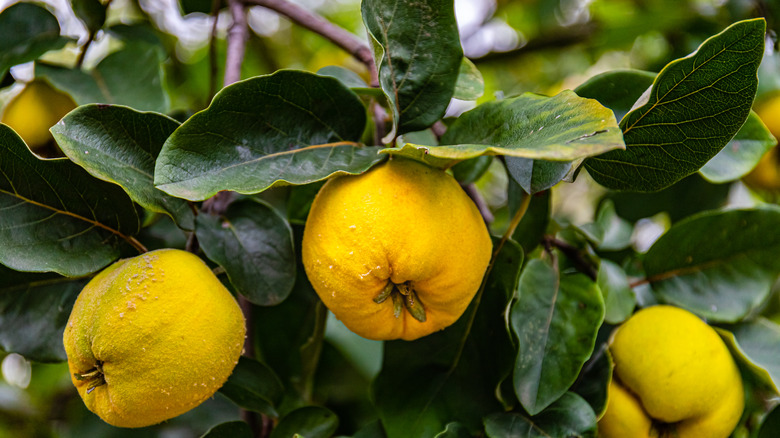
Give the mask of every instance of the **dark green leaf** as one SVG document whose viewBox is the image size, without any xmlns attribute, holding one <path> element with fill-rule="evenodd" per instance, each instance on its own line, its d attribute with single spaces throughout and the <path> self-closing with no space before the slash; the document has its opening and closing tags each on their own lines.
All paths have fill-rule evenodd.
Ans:
<svg viewBox="0 0 780 438">
<path fill-rule="evenodd" d="M 327 318 L 327 310 L 311 286 L 299 258 L 297 258 L 296 281 L 290 296 L 279 305 L 270 307 L 253 306 L 253 319 L 248 329 L 254 334 L 256 354 L 258 359 L 269 365 L 281 379 L 286 389 L 286 393 L 292 404 L 305 403 L 305 399 L 311 397 L 313 375 L 316 371 Z M 293 226 L 296 249 L 300 251 L 303 226 Z"/>
<path fill-rule="evenodd" d="M 602 348 L 598 349 L 587 363 L 586 363 L 578 380 L 572 388 L 573 391 L 585 399 L 594 411 L 597 417 L 601 417 L 604 413 L 607 407 L 608 387 L 612 377 L 614 365 L 605 344 L 601 344 Z"/>
<path fill-rule="evenodd" d="M 772 135 L 755 112 L 751 112 L 745 123 L 730 142 L 714 157 L 700 169 L 700 173 L 709 181 L 715 183 L 722 183 L 737 180 L 751 171 L 757 164 L 767 151 L 777 144 L 777 140 Z"/>
<path fill-rule="evenodd" d="M 55 16 L 43 7 L 28 3 L 17 3 L 0 12 L 0 74 L 4 73 L 12 66 L 32 61 L 48 51 L 62 48 L 71 39 L 60 36 L 60 26 Z"/>
<path fill-rule="evenodd" d="M 570 161 L 623 147 L 622 135 L 612 112 L 594 100 L 581 98 L 569 90 L 552 97 L 547 97 L 529 93 L 513 98 L 483 104 L 459 117 L 448 129 L 441 142 L 444 146 L 435 147 L 407 144 L 402 147 L 383 149 L 382 153 L 404 156 L 425 162 L 434 167 L 447 168 L 460 161 L 484 155 L 498 155 L 555 161 Z"/>
<path fill-rule="evenodd" d="M 648 192 L 660 190 L 695 172 L 720 151 L 737 132 L 748 116 L 757 87 L 756 72 L 763 54 L 765 22 L 762 18 L 739 22 L 704 42 L 694 54 L 668 64 L 657 76 L 651 89 L 640 98 L 636 108 L 626 115 L 621 122 L 626 147 L 626 151 L 614 151 L 585 160 L 585 166 L 596 181 L 611 189 Z"/>
<path fill-rule="evenodd" d="M 591 78 L 574 90 L 578 95 L 582 97 L 595 99 L 615 113 L 616 120 L 620 121 L 630 111 L 634 104 L 647 89 L 652 86 L 656 73 L 637 70 L 615 70 L 606 72 Z"/>
<path fill-rule="evenodd" d="M 455 422 L 447 424 L 446 428 L 440 433 L 436 434 L 434 438 L 471 438 L 472 434 L 468 430 L 468 429 L 459 423 Z"/>
<path fill-rule="evenodd" d="M 458 182 L 462 184 L 470 184 L 475 182 L 483 175 L 487 172 L 494 158 L 490 156 L 482 156 L 460 162 L 453 166 L 452 169 L 453 175 Z"/>
<path fill-rule="evenodd" d="M 134 201 L 149 210 L 168 214 L 184 229 L 192 230 L 194 226 L 193 212 L 186 201 L 169 196 L 156 188 L 153 182 L 155 161 L 165 141 L 178 126 L 177 122 L 160 114 L 138 112 L 125 107 L 92 104 L 79 107 L 70 113 L 51 130 L 61 149 L 74 162 L 84 168 L 95 177 L 120 185 Z"/>
<path fill-rule="evenodd" d="M 280 304 L 290 293 L 296 280 L 296 267 L 291 228 L 285 219 L 270 206 L 253 200 L 247 199 L 231 203 L 226 212 L 220 216 L 204 213 L 198 215 L 196 234 L 201 247 L 209 258 L 224 268 L 234 287 L 252 303 L 266 306 Z"/>
<path fill-rule="evenodd" d="M 766 416 L 763 421 L 759 430 L 758 438 L 774 438 L 780 435 L 780 405 L 773 408 Z"/>
<path fill-rule="evenodd" d="M 529 261 L 520 278 L 517 301 L 513 304 L 510 316 L 511 328 L 518 342 L 518 352 L 513 379 L 516 393 L 525 410 L 534 415 L 540 412 L 561 397 L 575 381 L 583 365 L 593 351 L 596 335 L 604 317 L 604 305 L 597 285 L 582 274 L 570 275 L 560 275 L 556 269 L 539 259 Z"/>
<path fill-rule="evenodd" d="M 83 22 L 90 33 L 95 33 L 105 25 L 107 5 L 102 4 L 100 0 L 72 0 L 72 4 L 73 10 L 78 18 Z"/>
<path fill-rule="evenodd" d="M 45 65 L 36 65 L 36 75 L 48 78 L 56 87 L 69 93 L 78 104 L 99 103 L 125 105 L 140 111 L 150 111 L 167 113 L 169 105 L 169 100 L 162 87 L 162 74 L 160 54 L 160 48 L 154 45 L 138 42 L 126 45 L 122 49 L 107 56 L 93 69 L 86 72 L 81 70 Z"/>
<path fill-rule="evenodd" d="M 571 170 L 573 163 L 565 161 L 561 162 L 538 160 L 507 156 L 505 159 L 506 167 L 509 174 L 522 188 L 525 192 L 533 195 L 548 189 L 552 187 L 562 180 Z"/>
<path fill-rule="evenodd" d="M 454 91 L 453 98 L 463 100 L 476 100 L 484 94 L 484 81 L 482 76 L 476 65 L 467 58 L 464 57 L 461 62 L 460 69 Z"/>
<path fill-rule="evenodd" d="M 408 0 L 363 0 L 361 5 L 363 20 L 373 39 L 378 67 L 380 84 L 391 106 L 396 135 L 427 128 L 443 116 L 453 94 L 463 55 L 454 13 L 454 3 L 450 0 L 430 0 L 423 2 Z"/>
<path fill-rule="evenodd" d="M 613 201 L 618 216 L 632 222 L 664 212 L 668 214 L 672 222 L 676 222 L 686 217 L 704 210 L 709 210 L 719 208 L 725 205 L 728 199 L 730 185 L 709 183 L 697 173 L 688 177 L 666 189 L 652 193 L 612 192 L 607 193 L 604 199 Z"/>
<path fill-rule="evenodd" d="M 601 259 L 601 261 L 598 273 L 597 283 L 602 293 L 605 305 L 605 321 L 611 324 L 619 324 L 631 316 L 636 305 L 636 296 L 631 288 L 626 274 L 620 266 L 606 259 Z"/>
<path fill-rule="evenodd" d="M 271 75 L 258 77 L 239 82 L 221 90 L 207 109 L 191 117 L 168 139 L 158 160 L 155 176 L 157 186 L 170 194 L 192 200 L 203 200 L 224 189 L 253 195 L 277 184 L 304 184 L 324 179 L 336 173 L 363 173 L 382 158 L 376 155 L 378 147 L 361 147 L 355 142 L 361 137 L 366 119 L 365 110 L 357 96 L 335 79 L 298 71 L 284 70 Z"/>
<path fill-rule="evenodd" d="M 573 393 L 565 393 L 560 399 L 536 416 L 531 417 L 516 413 L 498 413 L 487 416 L 484 421 L 486 437 L 493 438 L 596 438 L 596 417 L 588 404 L 580 397 Z"/>
<path fill-rule="evenodd" d="M 296 438 L 300 436 L 302 438 L 329 438 L 337 429 L 339 422 L 338 417 L 332 412 L 326 408 L 313 406 L 307 406 L 295 410 L 284 416 L 271 433 L 270 438 Z"/>
<path fill-rule="evenodd" d="M 56 362 L 66 360 L 62 339 L 65 326 L 76 298 L 88 279 L 69 279 L 53 274 L 21 273 L 0 265 L 0 347 L 4 352 L 20 354 L 31 360 L 41 362 Z"/>
<path fill-rule="evenodd" d="M 742 319 L 763 303 L 780 271 L 780 259 L 776 256 L 780 250 L 780 208 L 773 207 L 764 208 L 705 212 L 677 223 L 658 239 L 646 254 L 644 260 L 645 272 L 656 296 L 661 300 L 687 309 L 710 320 L 722 322 L 735 322 Z"/>
<path fill-rule="evenodd" d="M 241 421 L 231 421 L 229 422 L 222 423 L 209 429 L 201 438 L 252 438 L 253 436 L 252 431 L 248 423 Z"/>
<path fill-rule="evenodd" d="M 219 391 L 243 409 L 260 412 L 272 417 L 278 416 L 276 409 L 284 392 L 282 384 L 274 372 L 264 364 L 242 355 L 237 365 L 225 384 L 221 387 Z"/>
<path fill-rule="evenodd" d="M 780 389 L 780 326 L 772 321 L 762 318 L 728 327 L 724 329 L 717 329 L 726 340 L 737 357 L 763 382 L 773 389 L 777 393 Z"/>
<path fill-rule="evenodd" d="M 0 212 L 0 262 L 13 269 L 25 271 L 52 271 L 68 276 L 81 276 L 97 271 L 119 257 L 119 247 L 123 240 L 132 243 L 132 236 L 139 232 L 139 220 L 134 204 L 117 185 L 96 180 L 80 167 L 66 159 L 42 160 L 32 154 L 18 135 L 5 125 L 0 125 Z"/>
<path fill-rule="evenodd" d="M 514 292 L 523 258 L 522 249 L 514 242 L 508 241 L 499 254 L 479 304 L 474 301 L 458 322 L 442 331 L 411 342 L 401 341 L 386 341 L 382 369 L 372 385 L 372 397 L 388 438 L 429 438 L 444 430 L 448 423 L 455 421 L 471 430 L 479 429 L 482 416 L 502 409 L 493 390 L 510 374 L 513 351 L 503 319 L 497 316 L 502 315 Z M 469 326 L 474 311 L 473 325 Z"/>
</svg>

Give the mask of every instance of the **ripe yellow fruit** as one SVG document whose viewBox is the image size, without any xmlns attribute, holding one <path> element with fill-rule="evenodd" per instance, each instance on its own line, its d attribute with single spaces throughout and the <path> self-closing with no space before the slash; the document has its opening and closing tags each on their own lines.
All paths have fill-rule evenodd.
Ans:
<svg viewBox="0 0 780 438">
<path fill-rule="evenodd" d="M 35 151 L 44 147 L 54 139 L 48 130 L 59 121 L 65 115 L 76 107 L 75 103 L 68 95 L 57 90 L 44 80 L 37 79 L 25 85 L 21 92 L 12 98 L 4 108 L 0 121 L 14 129 L 25 142 L 31 150 Z"/>
<path fill-rule="evenodd" d="M 243 348 L 245 333 L 244 317 L 236 301 L 201 259 L 188 252 L 171 249 L 150 252 L 134 258 L 121 260 L 106 268 L 87 284 L 77 299 L 66 327 L 63 338 L 72 380 L 88 409 L 112 425 L 122 427 L 142 427 L 158 423 L 181 414 L 195 407 L 213 395 L 228 378 L 236 364 Z"/>
<path fill-rule="evenodd" d="M 640 310 L 615 331 L 610 342 L 610 349 L 615 365 L 607 411 L 599 423 L 600 436 L 607 438 L 628 437 L 727 438 L 740 420 L 744 406 L 743 386 L 739 371 L 728 349 L 715 330 L 690 312 L 672 306 L 660 305 Z"/>
<path fill-rule="evenodd" d="M 456 181 L 445 172 L 414 161 L 395 158 L 362 175 L 336 177 L 325 184 L 314 200 L 303 235 L 302 256 L 308 278 L 325 305 L 352 331 L 365 338 L 379 340 L 399 339 L 413 340 L 442 329 L 454 323 L 466 309 L 480 285 L 491 255 L 492 242 L 480 213 Z"/>
<path fill-rule="evenodd" d="M 780 191 L 780 152 L 776 146 L 766 153 L 752 171 L 744 177 L 745 183 L 750 186 L 759 190 Z M 761 119 L 775 138 L 780 140 L 780 92 L 764 101 L 756 107 L 756 113 Z"/>
</svg>

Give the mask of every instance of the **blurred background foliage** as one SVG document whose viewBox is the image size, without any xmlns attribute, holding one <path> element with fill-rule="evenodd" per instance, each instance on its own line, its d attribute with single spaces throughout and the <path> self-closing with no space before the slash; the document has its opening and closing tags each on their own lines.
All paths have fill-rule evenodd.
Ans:
<svg viewBox="0 0 780 438">
<path fill-rule="evenodd" d="M 455 0 L 456 11 L 464 53 L 479 69 L 485 81 L 485 94 L 476 102 L 452 101 L 447 115 L 455 116 L 483 102 L 528 91 L 550 95 L 576 87 L 589 78 L 606 71 L 627 68 L 656 72 L 670 61 L 690 53 L 707 38 L 735 21 L 758 16 L 766 17 L 769 31 L 765 56 L 759 74 L 757 104 L 780 89 L 780 58 L 776 36 L 780 33 L 780 0 Z M 106 30 L 97 32 L 83 65 L 94 66 L 122 45 L 122 35 L 130 35 L 160 49 L 170 115 L 181 120 L 206 107 L 222 83 L 229 12 L 222 10 L 215 25 L 209 0 L 112 0 L 108 9 Z M 213 424 L 239 418 L 239 412 L 221 394 L 189 413 L 158 426 L 136 430 L 113 429 L 87 412 L 70 383 L 65 364 L 32 364 L 19 355 L 0 353 L 3 378 L 0 382 L 0 437 L 147 437 L 182 438 L 202 435 Z M 633 244 L 640 252 L 675 221 L 701 210 L 729 204 L 750 205 L 774 199 L 772 194 L 754 193 L 739 182 L 716 186 L 695 174 L 663 192 L 645 195 L 608 193 L 582 173 L 575 184 L 559 184 L 552 192 L 552 216 L 561 230 L 568 223 L 581 224 L 593 221 L 600 199 L 611 199 L 619 216 L 634 223 Z M 242 70 L 243 78 L 271 73 L 283 67 L 315 72 L 325 66 L 336 65 L 351 69 L 367 80 L 368 74 L 363 65 L 319 35 L 295 25 L 271 11 L 253 6 L 249 13 L 250 34 Z M 381 365 L 381 344 L 353 336 L 336 320 L 330 317 L 314 398 L 328 403 L 337 414 L 343 409 L 364 423 L 373 420 L 367 387 Z M 73 67 L 90 32 L 66 0 L 43 1 L 58 18 L 63 34 L 74 39 L 62 49 L 47 54 L 38 62 Z M 497 219 L 491 224 L 496 234 L 504 230 L 510 206 L 507 197 L 509 178 L 496 160 L 476 183 Z M 361 37 L 365 37 L 359 0 L 293 0 Z M 0 104 L 14 94 L 19 82 L 31 79 L 34 66 L 27 64 L 14 67 L 0 82 Z M 171 238 L 171 222 L 164 220 L 144 232 Z M 361 425 L 342 424 L 340 432 L 349 433 Z M 780 303 L 776 298 L 767 311 L 777 313 Z M 17 2 L 0 0 L 0 10 Z M 161 242 L 161 246 L 181 246 L 181 242 Z M 262 195 L 273 203 L 274 192 Z"/>
</svg>

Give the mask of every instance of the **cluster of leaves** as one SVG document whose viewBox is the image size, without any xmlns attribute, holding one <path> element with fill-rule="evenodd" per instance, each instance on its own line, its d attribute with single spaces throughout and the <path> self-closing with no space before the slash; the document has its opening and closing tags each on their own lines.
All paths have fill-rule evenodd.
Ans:
<svg viewBox="0 0 780 438">
<path fill-rule="evenodd" d="M 0 348 L 45 363 L 65 360 L 60 336 L 76 294 L 90 277 L 119 257 L 158 247 L 183 247 L 187 235 L 225 275 L 225 283 L 253 305 L 249 328 L 255 357 L 244 357 L 220 392 L 242 408 L 275 421 L 270 437 L 326 437 L 338 433 L 361 437 L 414 437 L 595 436 L 597 419 L 604 411 L 611 364 L 604 345 L 611 330 L 639 307 L 665 301 L 693 311 L 718 327 L 742 365 L 755 401 L 742 426 L 758 432 L 754 416 L 766 424 L 762 433 L 773 435 L 780 413 L 765 416 L 764 393 L 778 394 L 780 326 L 762 316 L 779 273 L 780 209 L 772 206 L 723 210 L 724 191 L 699 196 L 702 178 L 719 184 L 740 179 L 776 141 L 750 109 L 757 89 L 756 73 L 764 51 L 765 22 L 759 19 L 739 22 L 704 42 L 693 55 L 668 63 L 658 74 L 631 70 L 608 72 L 552 97 L 528 93 L 482 104 L 451 122 L 442 138 L 421 134 L 441 119 L 452 97 L 475 100 L 482 93 L 479 72 L 462 53 L 451 0 L 421 2 L 364 0 L 361 13 L 375 50 L 381 95 L 345 69 L 329 68 L 317 74 L 289 69 L 247 79 L 220 90 L 207 109 L 178 121 L 170 117 L 160 67 L 165 53 L 150 35 L 131 25 L 105 28 L 124 45 L 88 70 L 36 63 L 35 73 L 70 94 L 81 105 L 50 130 L 65 158 L 40 160 L 9 127 L 0 124 Z M 414 342 L 368 343 L 344 332 L 326 337 L 329 315 L 308 282 L 300 264 L 299 246 L 309 204 L 323 180 L 335 175 L 363 173 L 390 156 L 417 160 L 452 172 L 465 186 L 486 175 L 495 161 L 510 177 L 507 192 L 510 213 L 517 221 L 499 238 L 484 290 L 454 326 Z M 64 45 L 56 19 L 43 8 L 21 3 L 0 13 L 0 40 L 9 41 L 0 52 L 0 73 Z M 592 224 L 560 224 L 550 218 L 550 188 L 562 181 L 573 181 L 583 167 L 608 192 Z M 679 212 L 670 229 L 643 254 L 632 248 L 633 220 L 662 211 Z M 389 147 L 375 144 L 369 108 L 379 102 L 390 114 Z M 82 2 L 93 7 L 77 9 L 93 34 L 105 25 L 99 2 Z M 216 425 L 207 436 L 251 436 L 251 427 L 242 421 Z M 223 190 L 238 194 L 226 208 L 203 208 L 204 202 Z M 380 348 L 382 360 L 376 376 L 366 376 L 365 355 Z M 690 205 L 678 205 L 685 196 L 694 198 Z"/>
</svg>

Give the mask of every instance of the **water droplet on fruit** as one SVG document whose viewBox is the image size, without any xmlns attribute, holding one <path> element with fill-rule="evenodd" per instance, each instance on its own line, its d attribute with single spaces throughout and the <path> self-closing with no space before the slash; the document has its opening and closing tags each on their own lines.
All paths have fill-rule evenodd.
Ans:
<svg viewBox="0 0 780 438">
<path fill-rule="evenodd" d="M 356 229 L 356 225 L 352 224 L 354 225 L 350 225 L 349 228 L 349 229 L 354 230 Z"/>
<path fill-rule="evenodd" d="M 124 313 L 119 313 L 119 317 L 122 318 L 124 317 Z"/>
</svg>

